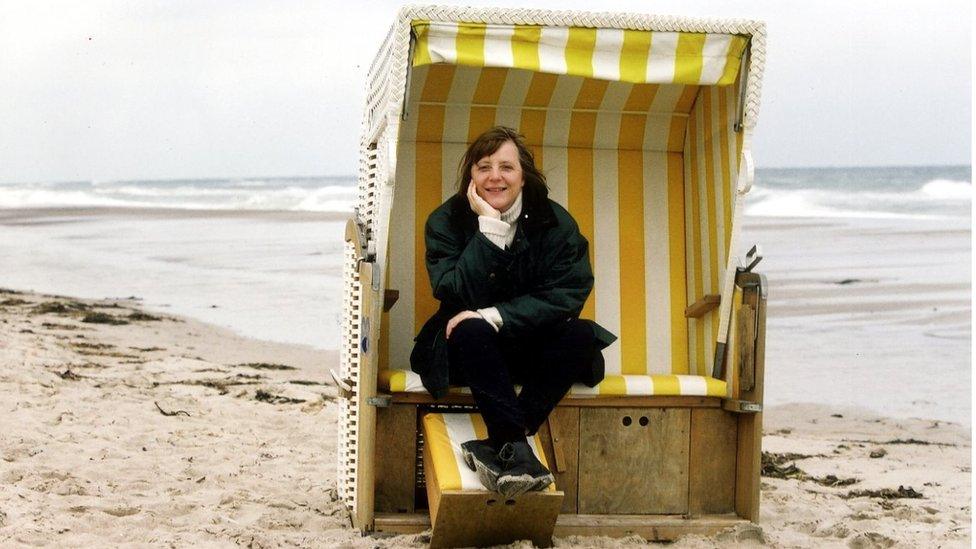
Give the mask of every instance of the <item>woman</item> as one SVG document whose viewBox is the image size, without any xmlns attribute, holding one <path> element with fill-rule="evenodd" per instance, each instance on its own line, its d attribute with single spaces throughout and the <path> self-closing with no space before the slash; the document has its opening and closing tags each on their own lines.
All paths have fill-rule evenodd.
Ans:
<svg viewBox="0 0 976 549">
<path fill-rule="evenodd" d="M 594 284 L 587 252 L 588 244 L 567 210 L 549 199 L 547 185 L 522 137 L 514 129 L 498 126 L 482 134 L 468 147 L 460 166 L 458 192 L 430 214 L 425 227 L 426 265 L 435 297 L 441 307 L 421 329 L 411 356 L 412 369 L 421 375 L 425 387 L 436 399 L 445 394 L 449 385 L 468 385 L 487 425 L 489 439 L 469 441 L 461 445 L 466 462 L 486 487 L 510 496 L 530 490 L 542 490 L 554 480 L 551 474 L 536 458 L 525 438 L 534 434 L 575 381 L 593 386 L 604 378 L 601 350 L 617 338 L 594 322 L 577 318 Z M 522 384 L 522 392 L 515 395 L 515 383 Z"/>
</svg>

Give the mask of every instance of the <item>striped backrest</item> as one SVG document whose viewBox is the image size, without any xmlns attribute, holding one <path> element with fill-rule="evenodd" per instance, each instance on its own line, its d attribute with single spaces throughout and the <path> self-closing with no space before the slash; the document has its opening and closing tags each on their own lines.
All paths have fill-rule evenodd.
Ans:
<svg viewBox="0 0 976 549">
<path fill-rule="evenodd" d="M 484 66 L 464 54 L 456 54 L 457 64 L 437 63 L 430 52 L 431 62 L 413 63 L 397 148 L 397 173 L 390 221 L 386 287 L 399 290 L 399 301 L 381 322 L 380 367 L 407 369 L 413 339 L 424 321 L 437 310 L 424 264 L 423 228 L 428 214 L 456 191 L 458 164 L 468 144 L 482 132 L 497 124 L 515 127 L 524 135 L 549 183 L 551 198 L 569 209 L 589 243 L 596 284 L 582 315 L 594 319 L 621 337 L 605 351 L 607 374 L 708 374 L 718 324 L 714 313 L 697 321 L 684 318 L 684 309 L 705 295 L 718 293 L 727 252 L 736 164 L 741 144 L 732 131 L 737 86 L 703 86 L 696 83 L 650 83 L 600 79 L 578 74 L 568 60 L 561 75 L 512 66 Z M 688 72 L 672 59 L 673 73 Z M 702 70 L 700 61 L 694 81 L 700 82 Z"/>
</svg>

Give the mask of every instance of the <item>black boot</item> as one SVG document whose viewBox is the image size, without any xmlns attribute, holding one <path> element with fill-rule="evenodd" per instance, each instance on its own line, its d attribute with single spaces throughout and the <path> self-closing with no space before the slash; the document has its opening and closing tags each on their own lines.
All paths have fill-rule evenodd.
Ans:
<svg viewBox="0 0 976 549">
<path fill-rule="evenodd" d="M 496 451 L 486 440 L 476 440 L 461 443 L 461 451 L 464 460 L 469 469 L 476 472 L 480 481 L 488 490 L 497 491 L 497 480 L 503 468 Z"/>
<path fill-rule="evenodd" d="M 527 442 L 523 441 L 506 443 L 498 452 L 498 458 L 504 468 L 497 479 L 497 491 L 508 497 L 513 497 L 529 491 L 540 491 L 551 485 L 555 478 L 551 473 L 538 459 Z"/>
</svg>

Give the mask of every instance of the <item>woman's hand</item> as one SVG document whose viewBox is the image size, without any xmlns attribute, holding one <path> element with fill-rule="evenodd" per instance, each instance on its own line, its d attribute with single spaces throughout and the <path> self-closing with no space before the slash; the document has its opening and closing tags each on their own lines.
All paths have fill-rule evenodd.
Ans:
<svg viewBox="0 0 976 549">
<path fill-rule="evenodd" d="M 449 338 L 454 328 L 461 322 L 466 319 L 475 318 L 484 319 L 478 312 L 467 310 L 459 313 L 449 320 L 446 327 L 446 337 Z"/>
<path fill-rule="evenodd" d="M 477 215 L 490 217 L 496 219 L 500 219 L 501 215 L 499 211 L 492 207 L 490 204 L 477 194 L 477 189 L 474 182 L 470 180 L 467 192 L 467 197 L 471 208 Z"/>
</svg>

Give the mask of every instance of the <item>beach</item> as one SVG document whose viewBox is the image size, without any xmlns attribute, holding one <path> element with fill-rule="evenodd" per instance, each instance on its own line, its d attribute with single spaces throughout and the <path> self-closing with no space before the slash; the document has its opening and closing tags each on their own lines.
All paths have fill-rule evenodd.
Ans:
<svg viewBox="0 0 976 549">
<path fill-rule="evenodd" d="M 338 364 L 342 245 L 351 187 L 321 187 L 329 181 L 237 181 L 219 185 L 210 181 L 70 185 L 51 201 L 54 185 L 0 187 L 0 241 L 0 387 L 3 427 L 0 431 L 0 546 L 103 546 L 108 545 L 298 547 L 422 547 L 428 536 L 359 536 L 336 494 L 337 393 L 328 372 Z M 971 538 L 971 186 L 957 170 L 913 171 L 897 192 L 882 191 L 894 169 L 861 195 L 841 185 L 807 188 L 823 171 L 786 171 L 781 187 L 757 188 L 747 202 L 739 252 L 759 242 L 764 258 L 756 269 L 768 278 L 761 533 L 750 527 L 709 538 L 684 537 L 673 547 L 756 546 L 789 547 L 969 547 Z M 624 547 L 644 545 L 639 538 L 556 538 L 557 547 Z M 115 202 L 152 195 L 163 204 L 99 204 L 108 196 Z M 345 202 L 314 210 L 298 206 L 339 196 Z M 229 200 L 272 204 L 273 209 L 239 208 Z M 886 205 L 879 210 L 850 211 L 861 202 Z M 198 195 L 224 203 L 191 203 Z"/>
<path fill-rule="evenodd" d="M 192 319 L 143 311 L 133 300 L 89 300 L 4 290 L 0 295 L 0 385 L 4 423 L 0 437 L 0 545 L 103 546 L 107 545 L 297 547 L 424 547 L 426 535 L 361 537 L 352 527 L 335 491 L 336 393 L 325 372 L 337 362 L 335 351 L 255 340 Z M 793 404 L 769 407 L 765 414 L 761 518 L 762 534 L 749 529 L 724 533 L 712 538 L 682 537 L 673 547 L 712 547 L 719 545 L 794 547 L 968 547 L 970 543 L 970 441 L 968 428 L 947 421 L 891 418 L 853 407 Z M 643 545 L 641 539 L 573 538 L 555 540 L 556 547 L 631 547 Z"/>
<path fill-rule="evenodd" d="M 4 212 L 3 255 L 22 261 L 6 273 L 0 300 L 0 394 L 4 394 L 4 428 L 0 434 L 0 545 L 92 546 L 130 543 L 150 545 L 420 547 L 426 536 L 360 537 L 335 495 L 336 393 L 327 373 L 339 360 L 327 333 L 338 328 L 328 294 L 314 305 L 283 307 L 280 318 L 256 315 L 274 300 L 306 301 L 323 290 L 296 291 L 310 270 L 333 292 L 339 266 L 330 253 L 339 220 L 337 214 L 245 212 L 225 213 L 93 210 Z M 759 269 L 770 278 L 766 368 L 765 456 L 760 527 L 707 538 L 683 537 L 674 547 L 752 546 L 799 547 L 970 546 L 969 221 L 747 217 L 742 245 L 761 240 L 767 257 Z M 250 225 L 259 247 L 281 255 L 257 267 L 273 274 L 264 278 L 226 267 L 258 253 L 251 249 L 228 250 L 210 242 L 221 253 L 181 254 L 188 273 L 168 272 L 172 286 L 140 285 L 139 256 L 173 254 L 194 241 L 194 234 L 217 240 Z M 146 234 L 124 240 L 103 234 L 108 227 L 127 229 L 126 223 L 178 227 L 189 236 L 165 239 L 157 250 L 144 251 Z M 200 269 L 256 284 L 283 285 L 255 302 L 200 279 Z M 558 547 L 641 545 L 639 538 L 556 538 Z M 68 287 L 88 299 L 24 291 L 24 282 L 11 283 L 11 276 L 32 277 L 30 287 Z M 320 344 L 271 341 L 283 322 Z M 228 327 L 189 316 L 230 309 Z M 88 268 L 88 289 L 64 283 L 81 268 Z M 93 272 L 92 256 L 113 268 L 99 279 Z M 290 273 L 278 267 L 303 258 L 310 263 Z M 120 324 L 83 322 L 93 312 Z M 166 301 L 181 291 L 186 301 L 176 306 Z M 98 251 L 109 240 L 117 243 L 101 257 Z M 232 319 L 239 314 L 258 316 L 242 323 Z M 248 329 L 265 333 L 262 339 L 247 336 Z"/>
</svg>

